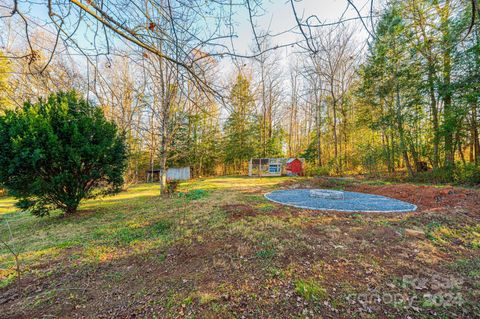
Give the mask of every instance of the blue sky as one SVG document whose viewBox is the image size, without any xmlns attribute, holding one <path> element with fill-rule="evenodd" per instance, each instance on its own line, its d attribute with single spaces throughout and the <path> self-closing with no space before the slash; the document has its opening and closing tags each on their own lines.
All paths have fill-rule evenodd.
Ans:
<svg viewBox="0 0 480 319">
<path fill-rule="evenodd" d="M 296 25 L 295 17 L 289 0 L 272 0 L 270 1 L 264 1 L 262 5 L 263 9 L 262 15 L 254 18 L 254 22 L 257 27 L 257 33 L 261 30 L 268 30 L 272 34 L 277 34 L 293 28 L 292 32 L 288 32 L 270 39 L 272 46 L 292 43 L 302 38 Z M 347 7 L 347 0 L 299 0 L 295 5 L 298 16 L 305 19 L 314 14 L 323 23 L 331 23 L 339 20 Z M 247 8 L 243 8 L 238 10 L 234 18 L 237 23 L 236 32 L 238 36 L 233 42 L 236 53 L 248 55 L 254 45 L 253 34 L 248 13 Z M 361 43 L 367 40 L 368 33 L 359 21 L 353 21 L 348 24 L 357 27 L 356 39 Z M 354 0 L 353 2 L 363 15 L 370 15 L 370 0 Z M 288 57 L 294 49 L 298 51 L 298 48 L 287 47 L 281 49 L 282 65 L 287 69 L 289 61 Z M 229 59 L 225 59 L 221 62 L 223 74 L 228 74 L 233 69 Z M 355 18 L 359 16 L 351 6 L 344 14 L 343 19 Z M 377 6 L 380 0 L 375 0 Z M 252 61 L 245 61 L 249 65 Z"/>
<path fill-rule="evenodd" d="M 271 46 L 279 45 L 291 43 L 302 38 L 299 34 L 292 8 L 289 0 L 264 0 L 262 4 L 262 10 L 259 10 L 259 16 L 254 17 L 254 22 L 257 27 L 257 32 L 268 30 L 269 33 L 276 34 L 284 32 L 293 28 L 293 31 L 287 32 L 277 37 L 271 38 Z M 309 16 L 314 15 L 318 17 L 320 21 L 326 23 L 338 21 L 347 6 L 347 0 L 295 0 L 296 10 L 299 16 L 305 18 Z M 248 55 L 253 47 L 253 34 L 248 13 L 247 8 L 238 6 L 234 19 L 236 25 L 235 32 L 238 37 L 233 40 L 234 49 L 238 53 Z M 23 10 L 30 8 L 29 16 L 33 17 L 41 24 L 50 23 L 45 4 L 35 4 L 37 2 L 21 1 L 20 5 Z M 79 30 L 74 37 L 84 49 L 90 48 L 93 41 L 93 34 L 87 31 L 84 25 L 81 25 Z M 355 5 L 367 16 L 368 12 L 370 0 L 354 0 Z M 344 15 L 344 19 L 357 17 L 357 13 L 350 7 Z M 358 27 L 358 40 L 365 40 L 367 33 L 364 28 Z M 281 51 L 284 58 L 288 56 L 292 49 L 289 47 Z M 221 64 L 229 64 L 229 59 L 224 59 Z M 45 29 L 52 30 L 51 24 Z M 21 30 L 20 30 L 18 35 L 24 37 Z M 382 0 L 375 0 L 376 3 Z M 252 5 L 255 2 L 251 0 Z M 51 30 L 50 33 L 54 34 Z"/>
<path fill-rule="evenodd" d="M 270 30 L 271 33 L 280 33 L 296 26 L 296 22 L 291 7 L 290 1 L 282 0 L 264 1 L 263 7 L 265 12 L 261 17 L 254 18 L 254 22 L 258 25 L 259 29 Z M 338 21 L 347 7 L 347 0 L 302 0 L 295 3 L 297 14 L 301 17 L 306 18 L 312 15 L 316 15 L 321 21 L 326 23 Z M 237 33 L 239 37 L 234 42 L 236 50 L 243 53 L 247 52 L 253 43 L 252 32 L 247 9 L 243 9 L 238 14 L 236 18 L 238 24 Z M 272 39 L 273 45 L 279 45 L 292 42 L 299 38 L 298 29 L 293 32 L 289 32 Z M 370 0 L 355 0 L 354 2 L 357 7 L 364 15 L 369 15 L 369 10 Z M 354 9 L 350 7 L 344 15 L 344 19 L 353 18 L 358 16 Z M 364 28 L 358 27 L 358 38 L 363 41 L 368 34 Z"/>
<path fill-rule="evenodd" d="M 254 17 L 254 23 L 258 26 L 257 31 L 268 30 L 272 33 L 280 33 L 295 27 L 296 23 L 289 0 L 264 0 L 262 4 L 262 10 L 257 10 L 260 16 Z M 347 0 L 295 0 L 295 6 L 299 16 L 305 18 L 312 15 L 316 15 L 322 22 L 334 22 L 339 19 L 347 6 Z M 247 9 L 246 7 L 237 6 L 237 11 L 234 16 L 236 24 L 235 32 L 238 36 L 234 41 L 235 50 L 240 53 L 247 53 L 253 42 L 253 36 Z M 33 17 L 42 24 L 51 22 L 48 16 L 45 4 L 37 4 L 37 2 L 24 1 L 19 1 L 21 10 L 27 10 L 27 16 Z M 292 32 L 288 32 L 271 40 L 273 45 L 279 45 L 295 41 L 298 37 L 298 28 Z M 362 14 L 368 14 L 370 0 L 353 0 L 358 9 L 363 9 Z M 89 38 L 89 33 L 79 32 L 76 39 L 83 42 L 88 46 Z M 351 6 L 343 18 L 350 18 L 358 16 Z M 359 37 L 364 37 L 366 32 L 360 28 L 359 33 Z M 251 5 L 256 1 L 250 0 Z M 381 0 L 375 0 L 376 3 Z"/>
</svg>

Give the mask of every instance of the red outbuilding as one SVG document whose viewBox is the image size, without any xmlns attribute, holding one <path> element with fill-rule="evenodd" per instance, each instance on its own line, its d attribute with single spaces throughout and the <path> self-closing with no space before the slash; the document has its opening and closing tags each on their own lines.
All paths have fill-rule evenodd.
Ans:
<svg viewBox="0 0 480 319">
<path fill-rule="evenodd" d="M 303 176 L 303 162 L 297 158 L 289 158 L 286 163 L 286 167 L 287 175 L 292 175 Z"/>
</svg>

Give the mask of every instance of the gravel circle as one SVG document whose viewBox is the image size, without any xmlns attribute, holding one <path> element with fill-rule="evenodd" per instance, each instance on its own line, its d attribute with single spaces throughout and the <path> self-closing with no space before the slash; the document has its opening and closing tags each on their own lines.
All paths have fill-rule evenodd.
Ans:
<svg viewBox="0 0 480 319">
<path fill-rule="evenodd" d="M 268 200 L 281 204 L 305 209 L 331 211 L 348 212 L 394 213 L 399 212 L 411 212 L 416 210 L 417 206 L 406 202 L 384 196 L 353 192 L 344 192 L 344 199 L 323 199 L 310 196 L 310 189 L 294 189 L 290 190 L 279 190 L 268 193 L 264 195 Z"/>
</svg>

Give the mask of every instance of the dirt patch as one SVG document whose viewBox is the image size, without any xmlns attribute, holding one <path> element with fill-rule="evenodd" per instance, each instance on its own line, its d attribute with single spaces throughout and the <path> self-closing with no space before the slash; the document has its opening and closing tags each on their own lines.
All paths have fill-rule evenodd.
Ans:
<svg viewBox="0 0 480 319">
<path fill-rule="evenodd" d="M 480 195 L 479 191 L 460 188 L 450 186 L 442 188 L 438 188 L 433 186 L 420 186 L 408 184 L 402 184 L 382 186 L 376 186 L 360 184 L 356 185 L 347 186 L 346 190 L 351 191 L 381 195 L 390 197 L 412 203 L 418 206 L 419 210 L 426 210 L 439 208 L 456 207 L 460 207 L 472 209 L 476 211 L 480 211 L 480 207 L 478 204 L 480 201 Z"/>
<path fill-rule="evenodd" d="M 235 220 L 240 219 L 247 217 L 254 217 L 258 215 L 258 213 L 256 209 L 249 205 L 243 204 L 227 204 L 220 207 L 228 214 L 230 218 Z"/>
<path fill-rule="evenodd" d="M 341 189 L 348 191 L 373 194 L 385 196 L 408 202 L 418 206 L 418 211 L 449 208 L 465 208 L 476 212 L 480 212 L 480 191 L 475 189 L 468 189 L 460 187 L 448 186 L 439 187 L 428 185 L 398 184 L 390 185 L 371 185 L 348 179 L 320 178 L 315 178 L 295 185 L 290 182 L 282 184 L 282 188 L 290 188 L 293 186 L 296 188 L 312 188 Z"/>
<path fill-rule="evenodd" d="M 179 243 L 165 250 L 152 250 L 147 253 L 111 261 L 73 267 L 67 264 L 59 264 L 55 266 L 58 270 L 52 272 L 46 277 L 37 278 L 31 275 L 23 278 L 19 287 L 13 286 L 0 290 L 0 318 L 22 318 L 45 317 L 82 318 L 127 318 L 140 317 L 181 318 L 186 317 L 193 307 L 202 308 L 194 293 L 197 287 L 207 290 L 219 284 L 230 281 L 235 282 L 245 275 L 245 272 L 237 271 L 228 263 L 236 253 L 236 249 L 240 242 L 235 238 L 211 238 L 205 237 L 202 242 Z M 251 268 L 246 273 L 251 273 Z M 192 301 L 187 300 L 191 297 Z"/>
</svg>

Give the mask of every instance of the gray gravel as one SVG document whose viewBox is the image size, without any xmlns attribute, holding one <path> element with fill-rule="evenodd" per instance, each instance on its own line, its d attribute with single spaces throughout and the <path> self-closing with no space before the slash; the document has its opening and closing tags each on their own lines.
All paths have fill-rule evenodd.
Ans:
<svg viewBox="0 0 480 319">
<path fill-rule="evenodd" d="M 406 202 L 378 195 L 350 192 L 344 192 L 344 199 L 326 199 L 310 197 L 310 189 L 295 189 L 293 190 L 280 190 L 274 191 L 264 195 L 268 200 L 286 205 L 305 209 L 348 212 L 383 212 L 387 213 L 402 212 L 409 212 L 417 210 L 417 206 Z"/>
</svg>

